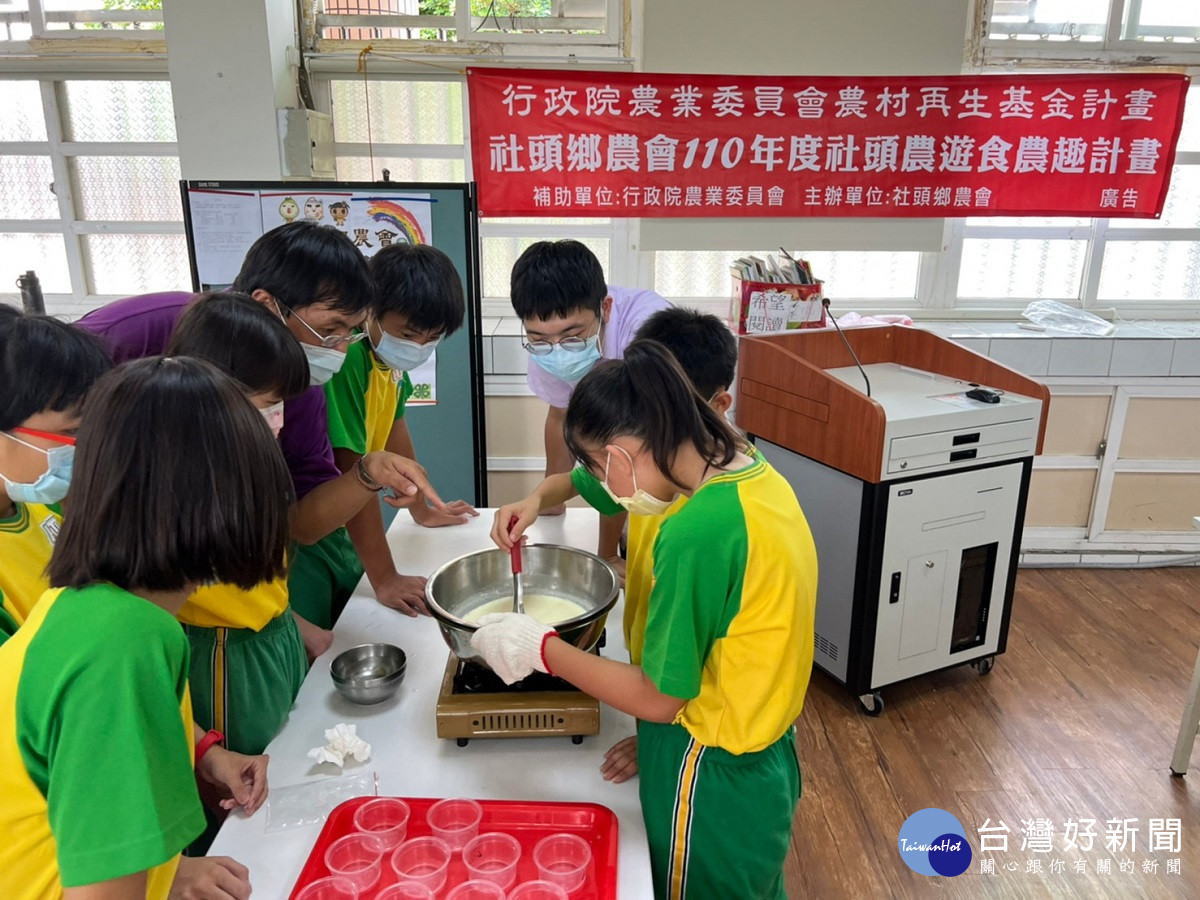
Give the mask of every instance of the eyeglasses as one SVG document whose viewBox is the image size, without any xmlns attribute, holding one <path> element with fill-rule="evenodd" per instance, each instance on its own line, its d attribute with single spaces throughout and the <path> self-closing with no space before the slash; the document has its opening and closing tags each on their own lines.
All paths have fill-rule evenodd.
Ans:
<svg viewBox="0 0 1200 900">
<path fill-rule="evenodd" d="M 365 332 L 360 332 L 356 334 L 340 334 L 322 335 L 318 332 L 302 317 L 293 309 L 285 307 L 316 339 L 319 345 L 328 349 L 335 349 L 344 344 L 348 345 L 364 340 L 367 336 Z"/>
<path fill-rule="evenodd" d="M 575 353 L 585 351 L 588 341 L 597 335 L 589 335 L 588 337 L 574 336 L 565 337 L 556 342 L 540 340 L 522 342 L 523 348 L 529 353 L 536 356 L 546 356 L 553 352 L 554 348 L 557 346 L 568 352 Z M 604 326 L 602 320 L 596 334 L 598 335 Z"/>
</svg>

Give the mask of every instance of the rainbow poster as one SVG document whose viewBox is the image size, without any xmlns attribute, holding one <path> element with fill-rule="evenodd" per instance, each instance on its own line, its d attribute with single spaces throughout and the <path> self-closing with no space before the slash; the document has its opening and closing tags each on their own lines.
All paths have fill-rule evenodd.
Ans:
<svg viewBox="0 0 1200 900">
<path fill-rule="evenodd" d="M 335 229 L 346 235 L 365 256 L 371 257 L 380 250 L 394 244 L 432 244 L 432 207 L 435 200 L 428 194 L 413 194 L 408 192 L 314 191 L 310 190 L 260 192 L 260 207 L 264 230 L 299 220 L 306 220 Z"/>
<path fill-rule="evenodd" d="M 428 242 L 425 230 L 415 214 L 402 204 L 394 200 L 378 198 L 370 198 L 364 201 L 367 205 L 366 213 L 373 221 L 393 227 L 398 234 L 394 241 L 412 244 L 422 244 Z"/>
</svg>

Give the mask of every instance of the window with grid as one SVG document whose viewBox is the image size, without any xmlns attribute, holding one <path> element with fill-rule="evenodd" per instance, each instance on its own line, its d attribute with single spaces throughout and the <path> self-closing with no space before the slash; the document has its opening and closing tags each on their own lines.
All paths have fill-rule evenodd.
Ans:
<svg viewBox="0 0 1200 900">
<path fill-rule="evenodd" d="M 977 62 L 984 63 L 1014 60 L 1092 60 L 1110 63 L 1126 62 L 1141 65 L 1172 62 L 1193 65 L 1200 63 L 1200 4 L 1183 0 L 986 0 L 984 15 L 979 18 L 979 32 L 974 43 Z"/>
<path fill-rule="evenodd" d="M 620 42 L 623 0 L 317 0 L 304 6 L 313 48 L 322 48 L 322 44 L 350 41 L 414 41 L 468 43 L 490 42 L 553 45 L 578 44 L 615 47 Z"/>
<path fill-rule="evenodd" d="M 1161 219 L 980 218 L 950 223 L 948 243 L 960 249 L 957 272 L 945 272 L 957 306 L 1005 308 L 1039 298 L 1055 299 L 1087 307 L 1116 309 L 1141 316 L 1195 314 L 1200 293 L 1200 90 L 1193 78 L 1166 204 Z M 1116 67 L 1166 63 L 1200 66 L 1200 4 L 1167 0 L 986 0 L 973 43 L 980 64 L 1044 68 L 1060 61 Z"/>
<path fill-rule="evenodd" d="M 142 40 L 162 38 L 163 23 L 162 0 L 0 0 L 0 53 L 26 51 L 32 40 L 58 40 L 67 41 L 85 38 L 111 38 L 115 49 L 121 41 Z"/>
<path fill-rule="evenodd" d="M 462 78 L 440 79 L 401 77 L 331 77 L 315 82 L 316 95 L 324 100 L 333 116 L 337 178 L 344 181 L 380 181 L 386 168 L 391 181 L 466 181 L 469 165 L 465 118 L 465 85 Z M 626 283 L 622 255 L 614 253 L 614 222 L 605 219 L 509 218 L 480 221 L 481 283 L 485 316 L 512 315 L 509 299 L 509 277 L 513 264 L 524 249 L 537 240 L 571 237 L 586 243 L 596 254 L 613 283 Z"/>
<path fill-rule="evenodd" d="M 31 269 L 39 275 L 49 311 L 76 315 L 108 298 L 158 290 L 188 289 L 190 278 L 178 186 L 179 168 L 170 86 L 166 80 L 115 80 L 110 77 L 61 81 L 0 80 L 7 108 L 0 120 L 0 283 L 7 294 L 17 275 Z"/>
</svg>

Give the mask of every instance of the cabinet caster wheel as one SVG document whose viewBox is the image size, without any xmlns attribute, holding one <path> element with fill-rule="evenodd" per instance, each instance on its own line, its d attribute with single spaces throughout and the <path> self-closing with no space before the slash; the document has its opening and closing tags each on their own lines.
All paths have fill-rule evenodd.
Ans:
<svg viewBox="0 0 1200 900">
<path fill-rule="evenodd" d="M 884 702 L 880 692 L 876 691 L 869 694 L 860 695 L 859 700 L 862 707 L 862 711 L 867 715 L 873 717 L 878 717 L 884 711 Z"/>
<path fill-rule="evenodd" d="M 990 673 L 994 666 L 994 656 L 988 656 L 975 661 L 971 665 L 976 669 L 980 676 L 984 676 Z"/>
<path fill-rule="evenodd" d="M 456 739 L 456 743 L 458 747 L 465 747 L 469 744 L 469 739 L 460 737 Z"/>
<path fill-rule="evenodd" d="M 576 745 L 580 745 L 583 743 L 584 737 L 583 735 L 573 735 L 571 738 L 572 744 Z"/>
</svg>

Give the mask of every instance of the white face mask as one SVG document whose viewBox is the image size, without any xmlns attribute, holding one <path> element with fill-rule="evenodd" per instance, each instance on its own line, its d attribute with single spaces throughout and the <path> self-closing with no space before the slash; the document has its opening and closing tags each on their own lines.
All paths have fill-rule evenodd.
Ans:
<svg viewBox="0 0 1200 900">
<path fill-rule="evenodd" d="M 678 498 L 678 493 L 670 500 L 661 500 L 643 489 L 637 487 L 636 474 L 633 470 L 633 460 L 629 453 L 620 447 L 616 447 L 629 460 L 631 468 L 631 474 L 634 484 L 634 493 L 627 497 L 619 497 L 608 484 L 608 474 L 611 461 L 611 453 L 606 457 L 605 476 L 601 484 L 604 489 L 613 500 L 632 514 L 638 515 L 653 516 L 663 515 Z"/>
<path fill-rule="evenodd" d="M 347 355 L 343 352 L 322 346 L 301 342 L 300 343 L 308 363 L 310 372 L 310 386 L 319 386 L 329 381 L 341 369 Z M 322 335 L 297 314 L 293 313 L 305 328 L 319 340 L 323 339 Z M 278 300 L 274 300 L 278 314 L 283 322 L 287 325 L 287 320 L 283 313 Z"/>
<path fill-rule="evenodd" d="M 340 370 L 346 359 L 346 354 L 342 352 L 328 348 L 302 343 L 301 347 L 308 361 L 310 373 L 310 385 L 321 385 L 327 382 Z"/>
<path fill-rule="evenodd" d="M 274 435 L 277 439 L 284 424 L 284 404 L 282 400 L 278 402 L 260 410 L 260 411 Z"/>
</svg>

